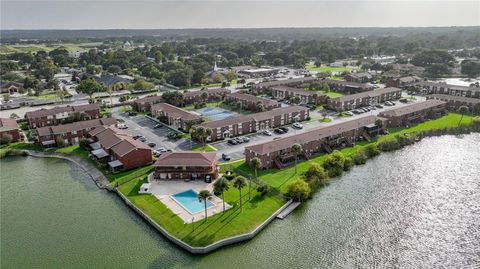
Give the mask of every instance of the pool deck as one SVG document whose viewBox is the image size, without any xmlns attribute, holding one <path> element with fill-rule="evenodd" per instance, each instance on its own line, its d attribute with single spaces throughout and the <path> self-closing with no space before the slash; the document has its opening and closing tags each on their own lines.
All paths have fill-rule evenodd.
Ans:
<svg viewBox="0 0 480 269">
<path fill-rule="evenodd" d="M 193 181 L 187 182 L 180 180 L 154 180 L 151 174 L 148 179 L 151 184 L 150 192 L 186 223 L 196 222 L 197 221 L 205 218 L 205 214 L 204 210 L 194 214 L 192 214 L 184 208 L 175 200 L 170 196 L 191 189 L 197 192 L 204 190 L 208 190 L 212 192 L 213 188 L 213 183 L 206 183 L 202 181 Z M 223 211 L 223 202 L 219 197 L 213 196 L 209 201 L 215 205 L 207 209 L 207 216 L 211 216 Z M 232 206 L 225 204 L 227 210 Z"/>
</svg>

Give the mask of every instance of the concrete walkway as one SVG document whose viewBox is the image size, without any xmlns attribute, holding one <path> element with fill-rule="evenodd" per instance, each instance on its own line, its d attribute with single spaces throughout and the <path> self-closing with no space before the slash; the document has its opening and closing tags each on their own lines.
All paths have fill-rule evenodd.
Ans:
<svg viewBox="0 0 480 269">
<path fill-rule="evenodd" d="M 68 155 L 59 153 L 47 152 L 42 152 L 27 150 L 23 150 L 30 156 L 37 157 L 41 157 L 58 158 L 68 160 L 74 163 L 84 170 L 93 180 L 99 188 L 104 189 L 111 191 L 114 189 L 113 187 L 103 173 L 100 171 L 93 165 L 86 160 L 78 156 L 72 155 Z"/>
</svg>

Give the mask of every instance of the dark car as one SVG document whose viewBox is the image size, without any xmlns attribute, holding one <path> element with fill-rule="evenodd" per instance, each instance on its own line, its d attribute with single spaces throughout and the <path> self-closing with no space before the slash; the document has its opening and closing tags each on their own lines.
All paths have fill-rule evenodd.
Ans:
<svg viewBox="0 0 480 269">
<path fill-rule="evenodd" d="M 406 103 L 408 103 L 408 100 L 405 98 L 403 98 L 399 100 L 399 102 Z"/>
<path fill-rule="evenodd" d="M 274 133 L 281 134 L 285 133 L 284 132 L 282 129 L 278 128 L 276 129 L 274 129 Z"/>
<path fill-rule="evenodd" d="M 155 148 L 156 144 L 152 142 L 150 142 L 146 144 L 148 145 L 148 146 L 153 148 L 154 146 Z"/>
<path fill-rule="evenodd" d="M 383 108 L 383 106 L 379 104 L 378 104 L 374 106 L 378 108 Z"/>
<path fill-rule="evenodd" d="M 250 141 L 251 140 L 247 137 L 242 137 L 243 142 L 245 142 L 245 143 Z"/>
<path fill-rule="evenodd" d="M 230 139 L 226 142 L 229 144 L 233 145 L 237 145 L 238 143 L 236 140 Z"/>
<path fill-rule="evenodd" d="M 143 136 L 140 135 L 136 135 L 132 137 L 134 140 L 137 140 Z"/>
<path fill-rule="evenodd" d="M 163 127 L 163 125 L 161 124 L 157 124 L 153 127 L 156 128 L 154 129 Z"/>
<path fill-rule="evenodd" d="M 232 158 L 228 155 L 224 153 L 222 155 L 222 159 L 226 161 L 232 160 L 230 159 Z"/>
<path fill-rule="evenodd" d="M 288 127 L 282 127 L 278 128 L 281 129 L 284 133 L 288 133 L 289 130 Z"/>
<path fill-rule="evenodd" d="M 146 138 L 142 136 L 137 139 L 142 142 L 146 142 Z"/>
</svg>

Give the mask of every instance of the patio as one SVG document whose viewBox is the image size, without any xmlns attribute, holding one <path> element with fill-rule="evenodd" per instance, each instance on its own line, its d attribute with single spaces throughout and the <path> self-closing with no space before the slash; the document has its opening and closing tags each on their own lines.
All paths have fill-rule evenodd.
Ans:
<svg viewBox="0 0 480 269">
<path fill-rule="evenodd" d="M 191 189 L 198 193 L 202 190 L 208 190 L 213 193 L 213 183 L 206 183 L 203 181 L 190 181 L 188 182 L 180 180 L 159 180 L 153 179 L 153 174 L 149 174 L 149 192 L 157 198 L 186 223 L 195 222 L 204 218 L 205 214 L 204 210 L 192 214 L 188 211 L 174 199 L 171 196 Z M 223 204 L 222 199 L 214 195 L 208 200 L 215 205 L 207 209 L 207 215 L 210 216 L 214 215 L 223 211 Z M 232 207 L 225 203 L 226 210 Z"/>
</svg>

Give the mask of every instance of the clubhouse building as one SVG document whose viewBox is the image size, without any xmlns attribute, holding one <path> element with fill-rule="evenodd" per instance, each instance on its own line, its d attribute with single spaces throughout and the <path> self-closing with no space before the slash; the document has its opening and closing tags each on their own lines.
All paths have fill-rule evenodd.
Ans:
<svg viewBox="0 0 480 269">
<path fill-rule="evenodd" d="M 154 164 L 155 170 L 153 175 L 155 179 L 168 180 L 202 180 L 209 183 L 218 178 L 218 164 L 216 156 L 216 153 L 207 153 L 191 151 L 179 151 L 175 152 L 168 152 L 161 155 Z"/>
</svg>

